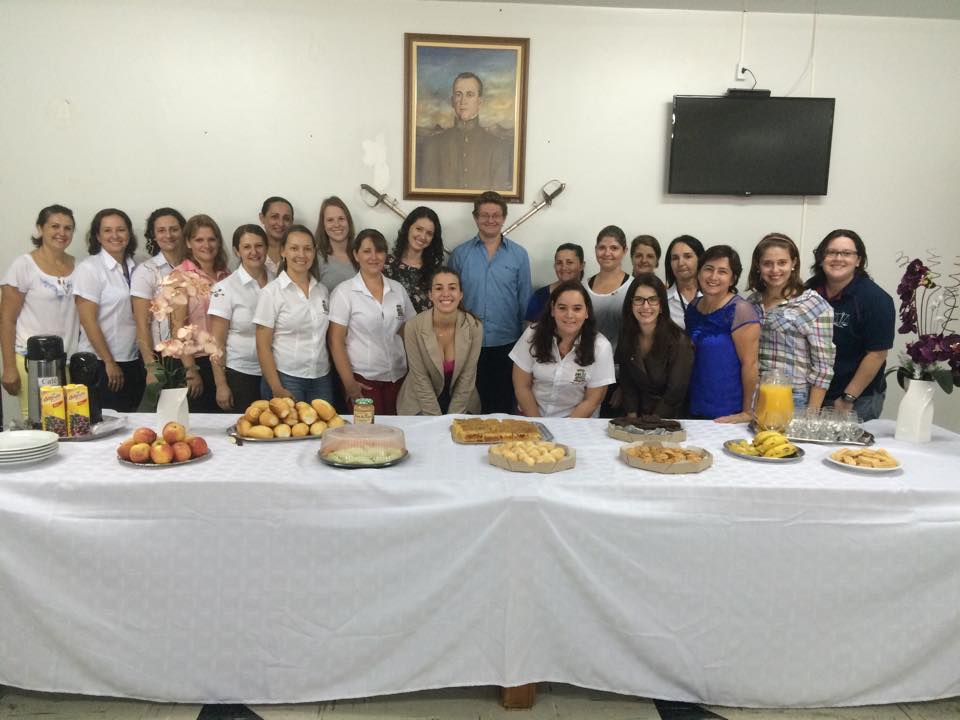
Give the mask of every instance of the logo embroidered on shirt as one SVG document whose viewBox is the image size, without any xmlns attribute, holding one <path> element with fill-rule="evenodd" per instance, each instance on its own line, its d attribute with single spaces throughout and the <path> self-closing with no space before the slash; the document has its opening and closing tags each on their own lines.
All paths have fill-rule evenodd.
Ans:
<svg viewBox="0 0 960 720">
<path fill-rule="evenodd" d="M 404 317 L 404 310 L 402 305 L 401 304 L 397 304 L 396 306 L 397 316 L 398 319 L 403 319 Z"/>
<path fill-rule="evenodd" d="M 575 373 L 572 382 L 575 384 L 584 384 L 586 381 L 586 370 L 583 368 L 578 368 Z"/>
<path fill-rule="evenodd" d="M 846 328 L 849 324 L 850 314 L 846 312 L 840 311 L 842 312 L 835 312 L 834 323 L 835 327 Z"/>
</svg>

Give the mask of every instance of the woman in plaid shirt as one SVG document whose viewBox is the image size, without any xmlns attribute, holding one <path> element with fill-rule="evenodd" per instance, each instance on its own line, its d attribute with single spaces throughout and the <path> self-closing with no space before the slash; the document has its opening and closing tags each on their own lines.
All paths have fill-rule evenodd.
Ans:
<svg viewBox="0 0 960 720">
<path fill-rule="evenodd" d="M 795 409 L 820 408 L 833 375 L 835 352 L 833 340 L 833 308 L 816 291 L 804 289 L 799 273 L 800 257 L 795 243 L 786 235 L 772 233 L 765 236 L 757 245 L 753 253 L 749 279 L 750 294 L 747 299 L 758 308 L 762 321 L 759 355 L 760 374 L 778 369 L 792 378 Z"/>
</svg>

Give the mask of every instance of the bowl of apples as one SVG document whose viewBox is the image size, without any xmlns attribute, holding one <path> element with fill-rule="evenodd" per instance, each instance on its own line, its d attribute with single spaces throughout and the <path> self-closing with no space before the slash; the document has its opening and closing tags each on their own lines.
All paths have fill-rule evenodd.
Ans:
<svg viewBox="0 0 960 720">
<path fill-rule="evenodd" d="M 168 421 L 159 434 L 147 427 L 140 427 L 134 430 L 133 435 L 122 442 L 117 449 L 118 460 L 121 464 L 139 468 L 154 468 L 178 466 L 208 459 L 211 454 L 206 441 L 202 437 L 189 434 L 182 424 Z"/>
</svg>

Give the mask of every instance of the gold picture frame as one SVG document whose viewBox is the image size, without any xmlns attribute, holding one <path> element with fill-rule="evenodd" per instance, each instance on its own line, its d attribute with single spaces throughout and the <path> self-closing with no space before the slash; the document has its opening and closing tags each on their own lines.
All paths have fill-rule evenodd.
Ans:
<svg viewBox="0 0 960 720">
<path fill-rule="evenodd" d="M 517 38 L 419 34 L 406 33 L 405 38 L 404 199 L 470 200 L 486 190 L 496 190 L 509 202 L 522 202 L 525 159 L 525 135 L 529 38 Z"/>
</svg>

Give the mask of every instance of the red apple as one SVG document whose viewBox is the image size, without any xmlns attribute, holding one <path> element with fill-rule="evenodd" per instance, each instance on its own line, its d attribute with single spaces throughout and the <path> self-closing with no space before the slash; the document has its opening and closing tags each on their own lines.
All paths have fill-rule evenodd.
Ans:
<svg viewBox="0 0 960 720">
<path fill-rule="evenodd" d="M 130 459 L 130 449 L 136 442 L 133 438 L 129 438 L 124 440 L 118 448 L 117 453 L 120 458 L 129 461 Z"/>
<path fill-rule="evenodd" d="M 188 443 L 192 452 L 192 457 L 200 457 L 204 455 L 208 452 L 208 446 L 205 440 L 201 437 L 195 436 Z"/>
<path fill-rule="evenodd" d="M 156 440 L 157 436 L 155 432 L 151 429 L 146 427 L 140 427 L 135 430 L 132 437 L 137 443 L 142 443 L 151 444 Z"/>
<path fill-rule="evenodd" d="M 176 462 L 183 462 L 192 458 L 192 452 L 190 446 L 185 441 L 180 441 L 172 444 L 173 455 Z"/>
<path fill-rule="evenodd" d="M 145 463 L 150 459 L 151 451 L 151 446 L 147 443 L 140 442 L 142 443 L 136 443 L 130 447 L 129 453 L 131 461 L 135 463 Z"/>
<path fill-rule="evenodd" d="M 150 456 L 151 460 L 156 464 L 167 464 L 173 461 L 174 456 L 174 452 L 172 448 L 169 444 L 164 443 L 162 444 L 155 444 L 151 447 Z"/>
<path fill-rule="evenodd" d="M 170 421 L 162 428 L 162 436 L 165 441 L 171 445 L 184 440 L 186 436 L 186 428 L 178 422 Z"/>
</svg>

